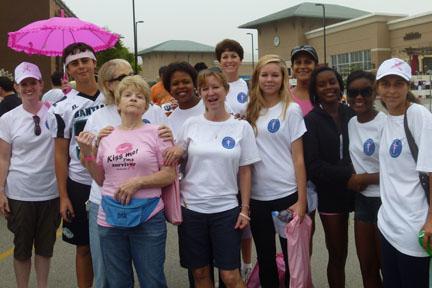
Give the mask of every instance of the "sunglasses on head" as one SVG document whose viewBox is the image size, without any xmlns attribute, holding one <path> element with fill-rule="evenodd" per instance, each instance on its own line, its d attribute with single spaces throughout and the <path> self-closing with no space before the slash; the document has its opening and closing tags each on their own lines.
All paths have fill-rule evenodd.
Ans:
<svg viewBox="0 0 432 288">
<path fill-rule="evenodd" d="M 110 79 L 109 82 L 122 81 L 125 77 L 129 76 L 133 76 L 133 73 L 128 73 L 130 74 L 122 74 L 115 78 Z"/>
<path fill-rule="evenodd" d="M 41 132 L 40 121 L 40 117 L 36 115 L 35 116 L 34 114 L 33 119 L 35 125 L 34 130 L 35 135 L 38 136 L 40 135 L 42 131 Z"/>
<path fill-rule="evenodd" d="M 373 92 L 373 89 L 370 87 L 365 87 L 367 88 L 359 89 L 347 89 L 347 96 L 351 98 L 354 98 L 360 95 L 364 97 L 368 97 L 372 96 Z"/>
</svg>

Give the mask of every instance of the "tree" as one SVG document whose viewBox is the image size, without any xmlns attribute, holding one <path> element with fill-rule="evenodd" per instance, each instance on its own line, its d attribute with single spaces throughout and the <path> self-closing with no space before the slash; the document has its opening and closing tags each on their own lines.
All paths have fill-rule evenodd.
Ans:
<svg viewBox="0 0 432 288">
<path fill-rule="evenodd" d="M 124 59 L 130 63 L 133 68 L 134 66 L 134 55 L 126 48 L 121 40 L 119 40 L 113 48 L 104 51 L 98 52 L 96 56 L 97 60 L 97 63 L 98 67 L 99 67 L 109 60 L 115 59 L 117 58 Z M 139 64 L 138 67 L 138 73 L 141 69 L 140 65 Z"/>
</svg>

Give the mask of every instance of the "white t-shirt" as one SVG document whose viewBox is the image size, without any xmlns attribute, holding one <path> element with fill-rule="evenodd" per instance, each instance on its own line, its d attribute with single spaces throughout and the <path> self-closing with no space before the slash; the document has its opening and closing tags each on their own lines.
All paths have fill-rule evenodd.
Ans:
<svg viewBox="0 0 432 288">
<path fill-rule="evenodd" d="M 348 124 L 349 140 L 349 150 L 354 169 L 357 174 L 370 173 L 368 174 L 379 173 L 379 155 L 380 139 L 382 134 L 382 130 L 386 121 L 386 115 L 380 111 L 373 120 L 363 123 L 358 122 L 357 116 L 353 117 Z M 371 197 L 380 197 L 380 192 L 379 185 L 375 184 L 376 185 L 369 185 L 365 190 L 361 192 L 364 196 Z"/>
<path fill-rule="evenodd" d="M 306 130 L 301 109 L 299 104 L 291 102 L 283 118 L 283 102 L 279 103 L 263 112 L 256 122 L 257 130 L 256 140 L 262 161 L 254 164 L 252 171 L 252 189 L 251 198 L 257 200 L 266 201 L 283 198 L 289 196 L 297 191 L 297 184 L 292 156 L 291 146 L 293 142 L 303 136 Z"/>
<path fill-rule="evenodd" d="M 174 138 L 177 139 L 178 137 L 178 133 L 179 133 L 184 122 L 190 117 L 202 115 L 205 111 L 205 107 L 203 103 L 203 100 L 200 100 L 194 107 L 187 109 L 180 109 L 179 107 L 174 110 L 168 117 L 168 123 L 172 130 L 174 135 Z"/>
<path fill-rule="evenodd" d="M 83 131 L 87 131 L 97 135 L 102 128 L 109 126 L 115 127 L 121 124 L 121 118 L 118 112 L 116 105 L 110 105 L 102 108 L 93 113 L 88 119 Z M 161 108 L 157 105 L 151 104 L 148 109 L 143 115 L 142 118 L 144 123 L 153 124 L 164 124 L 167 122 L 167 118 L 165 114 Z M 101 187 L 94 181 L 92 181 L 90 195 L 89 200 L 95 204 L 99 205 L 101 201 Z"/>
<path fill-rule="evenodd" d="M 425 223 L 429 206 L 426 199 L 425 193 L 420 183 L 418 171 L 432 172 L 432 114 L 423 106 L 416 104 L 411 104 L 407 111 L 408 125 L 411 132 L 419 149 L 417 165 L 414 160 L 410 151 L 403 124 L 404 115 L 395 116 L 388 115 L 383 131 L 379 150 L 380 172 L 380 188 L 382 204 L 378 213 L 378 227 L 388 242 L 399 251 L 404 254 L 416 257 L 428 257 L 428 255 L 419 244 L 417 234 Z"/>
<path fill-rule="evenodd" d="M 49 126 L 53 137 L 58 138 L 70 139 L 69 152 L 70 159 L 69 166 L 69 177 L 74 181 L 86 185 L 91 185 L 92 180 L 87 170 L 81 165 L 79 157 L 79 147 L 76 141 L 76 136 L 83 130 L 87 120 L 93 112 L 104 106 L 104 95 L 100 92 L 97 97 L 90 97 L 73 89 L 72 89 L 63 100 L 56 103 L 50 109 L 52 116 L 50 116 Z"/>
<path fill-rule="evenodd" d="M 25 110 L 21 105 L 3 115 L 0 119 L 0 138 L 11 145 L 11 155 L 5 190 L 7 197 L 15 200 L 28 201 L 44 201 L 53 199 L 58 197 L 54 165 L 54 140 L 51 136 L 46 124 L 48 115 L 49 103 L 43 105 L 36 115 L 40 118 L 41 135 L 36 136 L 34 131 L 35 125 L 33 118 L 34 115 Z"/>
<path fill-rule="evenodd" d="M 183 125 L 179 134 L 178 143 L 187 150 L 187 160 L 184 177 L 181 182 L 181 193 L 183 206 L 191 210 L 202 213 L 216 213 L 229 210 L 238 205 L 237 196 L 238 192 L 237 177 L 239 167 L 252 164 L 260 160 L 253 131 L 250 125 L 245 120 L 236 120 L 232 115 L 228 120 L 220 122 L 209 121 L 202 114 L 188 119 Z"/>
<path fill-rule="evenodd" d="M 65 95 L 62 90 L 58 88 L 54 88 L 45 93 L 42 98 L 42 101 L 46 101 L 52 104 L 53 104 L 61 100 Z"/>
<path fill-rule="evenodd" d="M 246 113 L 247 108 L 249 100 L 248 93 L 248 88 L 247 84 L 243 79 L 239 78 L 239 79 L 233 82 L 229 82 L 229 90 L 226 99 L 226 101 L 234 114 L 240 113 L 238 114 L 242 115 L 245 115 Z"/>
</svg>

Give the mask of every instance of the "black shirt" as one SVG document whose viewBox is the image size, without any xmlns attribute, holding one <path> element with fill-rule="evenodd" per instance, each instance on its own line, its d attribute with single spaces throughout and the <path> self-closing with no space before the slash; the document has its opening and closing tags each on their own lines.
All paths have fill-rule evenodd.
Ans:
<svg viewBox="0 0 432 288">
<path fill-rule="evenodd" d="M 15 94 L 10 95 L 6 96 L 0 104 L 0 116 L 22 104 L 21 99 Z"/>
<path fill-rule="evenodd" d="M 339 129 L 331 116 L 319 106 L 315 106 L 313 110 L 305 117 L 305 122 L 307 130 L 303 137 L 305 161 L 308 177 L 315 184 L 318 195 L 318 208 L 320 212 L 337 213 L 350 212 L 353 208 L 354 194 L 346 188 L 347 183 L 349 179 L 354 172 L 349 153 L 348 124 L 349 120 L 354 116 L 354 112 L 346 104 L 340 104 L 339 108 L 340 126 L 340 131 Z M 342 137 L 342 147 L 340 146 L 341 142 Z"/>
</svg>

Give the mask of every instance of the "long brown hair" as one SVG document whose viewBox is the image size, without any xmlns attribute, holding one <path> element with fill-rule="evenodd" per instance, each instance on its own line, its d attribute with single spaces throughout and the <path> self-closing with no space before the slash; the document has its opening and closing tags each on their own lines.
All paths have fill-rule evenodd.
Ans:
<svg viewBox="0 0 432 288">
<path fill-rule="evenodd" d="M 280 56 L 276 55 L 266 55 L 260 58 L 255 69 L 252 77 L 251 88 L 249 92 L 250 101 L 247 107 L 247 116 L 246 118 L 253 128 L 257 135 L 257 131 L 256 122 L 261 114 L 261 110 L 266 109 L 266 102 L 263 94 L 259 85 L 259 75 L 263 67 L 268 64 L 273 63 L 279 65 L 282 75 L 282 84 L 279 91 L 279 97 L 280 101 L 284 103 L 282 114 L 282 119 L 285 119 L 285 115 L 289 105 L 292 101 L 292 97 L 289 90 L 288 73 L 287 67 L 284 60 Z"/>
</svg>

